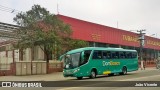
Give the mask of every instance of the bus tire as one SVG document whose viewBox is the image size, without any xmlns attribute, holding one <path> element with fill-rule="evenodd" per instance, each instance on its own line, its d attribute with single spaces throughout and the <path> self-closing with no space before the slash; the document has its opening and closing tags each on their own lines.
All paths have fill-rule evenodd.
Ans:
<svg viewBox="0 0 160 90">
<path fill-rule="evenodd" d="M 128 68 L 124 67 L 122 69 L 121 75 L 126 75 L 127 73 L 127 69 Z"/>
<path fill-rule="evenodd" d="M 82 80 L 83 77 L 77 77 L 78 80 Z"/>
<path fill-rule="evenodd" d="M 92 78 L 96 78 L 97 72 L 96 74 L 96 69 L 92 69 L 90 77 L 90 78 L 94 79 Z"/>
<path fill-rule="evenodd" d="M 112 74 L 108 74 L 108 76 L 114 76 L 114 73 L 110 73 Z"/>
</svg>

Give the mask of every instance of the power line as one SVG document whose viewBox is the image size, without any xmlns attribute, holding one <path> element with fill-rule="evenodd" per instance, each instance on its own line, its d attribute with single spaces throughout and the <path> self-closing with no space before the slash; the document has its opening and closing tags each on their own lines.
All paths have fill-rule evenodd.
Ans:
<svg viewBox="0 0 160 90">
<path fill-rule="evenodd" d="M 0 5 L 0 11 L 2 11 L 11 13 L 16 14 L 22 11 L 17 10 L 4 6 Z"/>
<path fill-rule="evenodd" d="M 0 44 L 3 44 L 1 43 L 11 40 L 12 42 L 14 38 L 15 41 L 17 37 L 15 33 L 16 33 L 16 32 L 20 27 L 16 25 L 13 25 L 5 23 L 0 22 Z M 7 13 L 16 14 L 22 11 L 17 10 L 7 7 L 0 5 L 0 11 L 9 12 Z"/>
<path fill-rule="evenodd" d="M 0 5 L 0 8 L 8 10 L 12 10 L 10 11 L 15 10 L 16 12 L 20 12 L 21 11 L 17 10 L 4 6 Z"/>
</svg>

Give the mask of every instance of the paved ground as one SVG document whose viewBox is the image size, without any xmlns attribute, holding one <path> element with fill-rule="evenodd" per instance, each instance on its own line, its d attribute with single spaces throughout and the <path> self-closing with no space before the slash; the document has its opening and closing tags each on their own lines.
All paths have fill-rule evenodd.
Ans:
<svg viewBox="0 0 160 90">
<path fill-rule="evenodd" d="M 139 81 L 160 81 L 160 70 L 158 70 L 154 68 L 148 68 L 145 70 L 140 70 L 133 72 L 127 74 L 129 75 L 124 75 L 110 76 L 112 77 L 106 76 L 97 76 L 99 77 L 95 79 L 91 79 L 85 78 L 82 80 L 79 81 L 85 81 L 85 83 L 82 83 L 79 85 L 82 87 L 60 87 L 36 88 L 0 88 L 0 90 L 11 90 L 9 89 L 16 90 L 22 90 L 20 89 L 27 90 L 60 90 L 90 90 L 88 89 L 97 90 L 129 90 L 160 90 L 160 87 L 98 87 L 96 86 L 103 85 L 107 85 L 107 84 L 103 82 L 99 83 L 100 82 L 94 82 L 92 81 L 130 81 L 127 83 L 130 83 L 134 81 L 138 82 Z M 61 72 L 57 72 L 59 73 L 54 73 L 45 75 L 41 75 L 23 76 L 6 76 L 0 77 L 0 81 L 18 81 L 28 81 L 32 80 L 37 81 L 54 81 L 58 80 L 65 81 L 69 81 L 73 82 L 74 81 L 78 81 L 74 78 L 65 78 L 63 77 Z M 122 84 L 123 83 L 112 82 L 113 85 L 120 84 Z M 87 81 L 93 82 L 93 83 L 86 83 Z M 66 82 L 66 85 L 70 85 L 70 84 Z M 73 84 L 77 84 L 75 83 L 70 83 Z"/>
<path fill-rule="evenodd" d="M 73 80 L 76 78 L 72 78 L 70 77 L 64 78 L 62 72 L 55 72 L 55 73 L 40 75 L 36 75 L 22 76 L 0 76 L 0 81 L 52 81 L 67 80 Z M 152 70 L 156 70 L 156 68 L 146 68 L 146 70 L 140 70 L 140 68 L 137 72 L 136 70 L 137 74 L 139 72 L 144 72 Z"/>
<path fill-rule="evenodd" d="M 0 76 L 0 81 L 55 81 L 62 80 L 66 80 L 66 78 L 64 78 L 62 72 L 55 72 L 55 73 L 40 75 L 36 75 L 22 76 Z"/>
</svg>

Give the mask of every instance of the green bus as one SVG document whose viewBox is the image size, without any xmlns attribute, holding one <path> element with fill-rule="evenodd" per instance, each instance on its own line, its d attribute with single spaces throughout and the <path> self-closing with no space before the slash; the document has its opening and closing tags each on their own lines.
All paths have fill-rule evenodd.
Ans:
<svg viewBox="0 0 160 90">
<path fill-rule="evenodd" d="M 123 75 L 127 74 L 127 72 L 135 71 L 138 70 L 138 57 L 137 52 L 136 50 L 132 50 L 120 48 L 112 48 L 94 47 L 87 47 L 83 48 L 76 49 L 69 51 L 64 55 L 63 54 L 63 58 L 61 57 L 64 63 L 64 67 L 63 72 L 64 77 L 77 77 L 77 79 L 82 79 L 83 77 L 87 77 L 94 78 L 98 75 L 113 75 L 116 73 L 122 74 Z"/>
</svg>

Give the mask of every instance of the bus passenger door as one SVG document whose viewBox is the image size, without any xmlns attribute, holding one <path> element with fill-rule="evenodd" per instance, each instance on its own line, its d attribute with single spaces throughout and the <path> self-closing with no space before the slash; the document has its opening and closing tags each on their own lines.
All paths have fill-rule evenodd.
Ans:
<svg viewBox="0 0 160 90">
<path fill-rule="evenodd" d="M 90 65 L 89 62 L 91 51 L 92 50 L 86 50 L 82 52 L 80 61 L 80 65 L 81 67 L 82 65 L 81 70 L 84 74 L 84 75 L 88 75 L 90 71 L 89 70 Z M 84 66 L 84 64 L 85 64 L 85 65 Z"/>
</svg>

